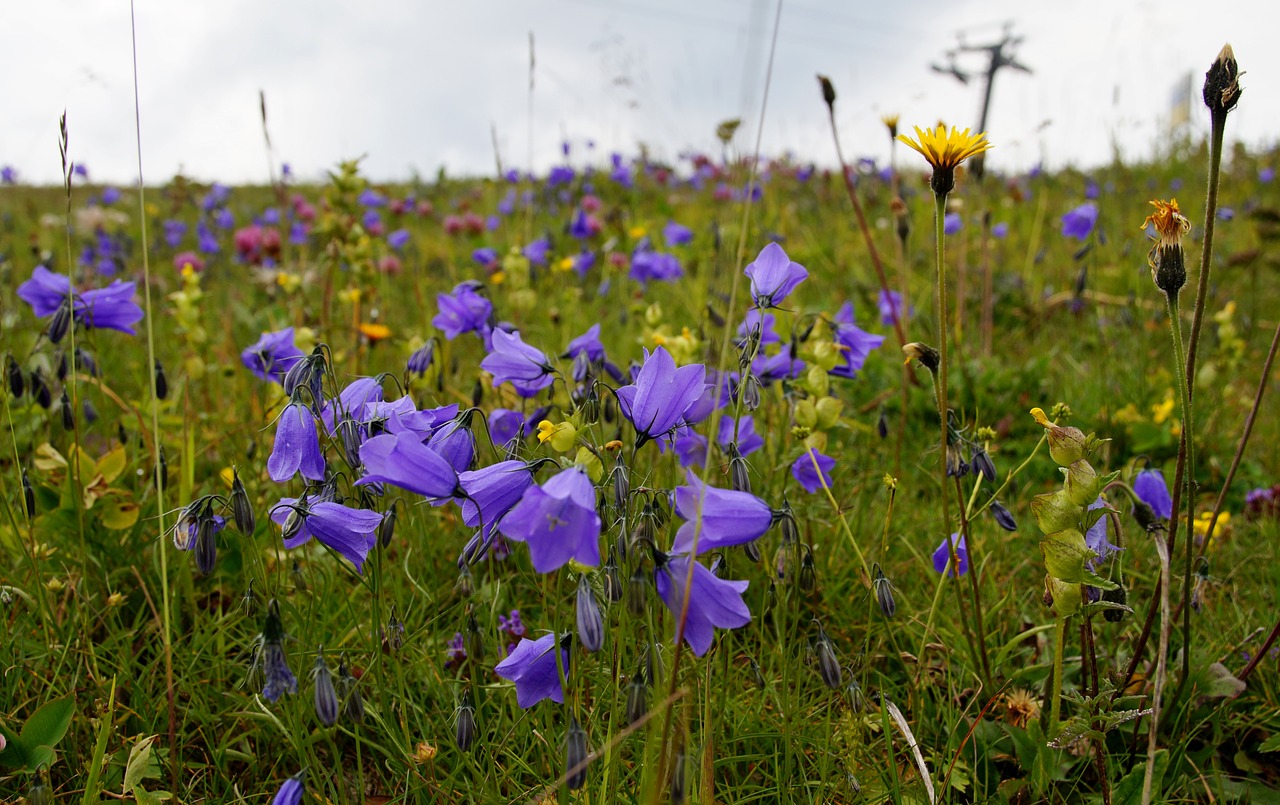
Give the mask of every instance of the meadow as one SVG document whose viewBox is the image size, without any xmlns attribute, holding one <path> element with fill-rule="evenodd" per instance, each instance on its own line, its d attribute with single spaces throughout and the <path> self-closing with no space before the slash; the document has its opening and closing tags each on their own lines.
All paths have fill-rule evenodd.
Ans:
<svg viewBox="0 0 1280 805">
<path fill-rule="evenodd" d="M 325 185 L 296 184 L 285 169 L 269 186 L 237 188 L 176 178 L 145 190 L 96 184 L 64 137 L 64 187 L 30 187 L 8 170 L 0 194 L 0 347 L 5 365 L 0 536 L 0 799 L 45 802 L 1202 802 L 1280 802 L 1280 562 L 1280 428 L 1270 367 L 1280 323 L 1280 154 L 1230 145 L 1235 63 L 1213 66 L 1215 140 L 1179 143 L 1150 163 L 978 177 L 981 138 L 940 128 L 906 133 L 930 158 L 899 141 L 891 165 L 853 159 L 845 173 L 813 167 L 829 155 L 754 156 L 748 134 L 722 126 L 723 150 L 667 164 L 570 140 L 551 173 L 371 185 L 355 160 L 336 165 Z"/>
</svg>

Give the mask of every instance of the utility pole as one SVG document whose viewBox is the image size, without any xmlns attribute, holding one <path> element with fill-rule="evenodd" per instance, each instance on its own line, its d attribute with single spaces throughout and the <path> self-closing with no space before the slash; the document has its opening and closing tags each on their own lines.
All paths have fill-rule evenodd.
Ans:
<svg viewBox="0 0 1280 805">
<path fill-rule="evenodd" d="M 998 42 L 982 45 L 969 45 L 964 43 L 962 35 L 956 35 L 959 41 L 957 47 L 946 52 L 947 66 L 932 64 L 930 68 L 936 72 L 951 75 L 966 86 L 974 74 L 961 69 L 956 60 L 958 53 L 986 53 L 988 57 L 982 103 L 977 131 L 986 132 L 995 75 L 1000 69 L 1008 67 L 1030 74 L 1031 69 L 1015 60 L 1014 51 L 1024 37 L 1011 35 L 1012 23 L 1006 23 L 1002 37 Z M 979 154 L 972 161 L 974 175 L 980 182 L 984 174 L 984 154 Z"/>
</svg>

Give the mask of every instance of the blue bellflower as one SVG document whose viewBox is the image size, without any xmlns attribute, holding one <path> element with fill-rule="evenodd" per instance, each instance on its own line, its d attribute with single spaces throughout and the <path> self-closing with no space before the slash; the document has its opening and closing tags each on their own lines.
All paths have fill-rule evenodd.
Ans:
<svg viewBox="0 0 1280 805">
<path fill-rule="evenodd" d="M 439 312 L 432 320 L 432 324 L 443 332 L 448 340 L 452 340 L 467 332 L 474 332 L 487 340 L 493 308 L 490 301 L 478 293 L 475 283 L 464 282 L 454 288 L 451 293 L 437 295 L 437 301 Z"/>
<path fill-rule="evenodd" d="M 310 409 L 295 401 L 285 407 L 277 421 L 277 430 L 271 455 L 268 460 L 268 472 L 272 480 L 280 483 L 289 481 L 299 470 L 308 480 L 319 481 L 324 480 L 325 460 L 320 448 L 316 424 Z"/>
<path fill-rule="evenodd" d="M 775 308 L 808 276 L 807 270 L 799 264 L 791 261 L 780 245 L 770 242 L 760 253 L 755 260 L 745 268 L 744 273 L 751 281 L 751 295 L 757 307 L 762 309 Z"/>
<path fill-rule="evenodd" d="M 296 362 L 303 357 L 303 353 L 295 344 L 294 327 L 289 327 L 279 331 L 263 333 L 257 342 L 242 351 L 241 356 L 243 365 L 261 379 L 282 383 L 285 375 Z"/>
<path fill-rule="evenodd" d="M 461 502 L 464 523 L 470 527 L 484 526 L 490 529 L 519 502 L 533 483 L 533 473 L 525 462 L 509 459 L 478 470 L 460 473 L 458 477 L 460 488 L 466 496 Z"/>
<path fill-rule="evenodd" d="M 132 335 L 137 335 L 132 325 L 143 319 L 144 314 L 141 308 L 133 302 L 135 283 L 116 280 L 108 287 L 72 293 L 70 280 L 65 276 L 51 272 L 43 266 L 37 266 L 30 279 L 18 287 L 16 292 L 19 297 L 30 304 L 35 315 L 41 318 L 55 314 L 65 303 L 70 292 L 75 321 L 91 329 L 112 329 Z"/>
<path fill-rule="evenodd" d="M 360 447 L 359 454 L 365 473 L 356 485 L 361 486 L 377 483 L 386 483 L 429 498 L 451 498 L 458 489 L 458 475 L 447 460 L 422 442 L 417 433 L 407 431 L 399 434 L 383 434 L 366 440 Z"/>
<path fill-rule="evenodd" d="M 773 522 L 773 511 L 763 500 L 749 493 L 716 488 L 705 484 L 693 471 L 686 471 L 688 486 L 677 487 L 674 492 L 675 512 L 686 521 L 677 531 L 672 548 L 674 553 L 688 553 L 693 549 L 695 536 L 700 532 L 697 542 L 697 553 L 702 554 L 711 550 L 751 542 L 764 534 Z"/>
<path fill-rule="evenodd" d="M 707 371 L 703 365 L 697 364 L 676 368 L 674 360 L 661 345 L 645 357 L 644 363 L 635 379 L 635 383 L 618 389 L 616 393 L 623 414 L 633 425 L 637 434 L 636 446 L 641 446 L 646 442 L 664 436 L 680 425 L 687 410 L 703 396 Z"/>
<path fill-rule="evenodd" d="M 833 376 L 853 379 L 864 365 L 872 350 L 877 349 L 886 340 L 884 336 L 871 334 L 857 327 L 855 323 L 852 305 L 846 302 L 835 316 L 835 325 L 833 329 L 833 339 L 843 361 L 828 372 Z M 901 309 L 900 296 L 892 308 L 891 315 L 898 315 Z M 893 324 L 892 318 L 886 323 Z"/>
<path fill-rule="evenodd" d="M 1064 237 L 1076 239 L 1083 242 L 1088 239 L 1096 223 L 1098 215 L 1098 205 L 1092 202 L 1087 202 L 1063 214 L 1061 218 L 1061 232 Z"/>
<path fill-rule="evenodd" d="M 751 619 L 751 614 L 741 595 L 749 586 L 749 581 L 733 581 L 719 579 L 703 565 L 686 555 L 669 556 L 655 568 L 655 584 L 657 592 L 664 604 L 678 622 L 684 609 L 686 580 L 691 566 L 693 573 L 688 598 L 688 611 L 683 630 L 683 638 L 696 656 L 702 656 L 709 650 L 714 639 L 714 628 L 737 628 L 747 625 Z"/>
<path fill-rule="evenodd" d="M 1172 518 L 1172 499 L 1166 482 L 1160 470 L 1156 469 L 1146 469 L 1138 473 L 1133 483 L 1133 488 L 1139 499 L 1151 507 L 1157 516 L 1166 519 Z"/>
<path fill-rule="evenodd" d="M 810 494 L 821 491 L 825 485 L 829 489 L 832 484 L 830 473 L 836 464 L 836 460 L 810 448 L 803 453 L 792 465 L 791 472 L 796 481 Z M 816 458 L 817 468 L 813 465 Z"/>
<path fill-rule="evenodd" d="M 304 499 L 283 498 L 271 512 L 271 519 L 284 528 L 284 546 L 290 550 L 315 538 L 347 559 L 361 572 L 369 551 L 377 544 L 377 530 L 383 515 L 373 511 L 356 509 L 330 501 L 310 502 Z"/>
<path fill-rule="evenodd" d="M 492 335 L 493 349 L 480 363 L 481 368 L 493 375 L 494 386 L 510 381 L 519 395 L 529 398 L 552 384 L 555 378 L 545 353 L 523 342 L 518 332 L 509 333 L 497 328 Z"/>
<path fill-rule="evenodd" d="M 932 560 L 935 571 L 940 574 L 946 572 L 948 563 L 951 559 L 951 540 L 955 540 L 955 550 L 957 562 L 953 564 L 950 571 L 952 576 L 964 576 L 969 570 L 969 556 L 965 538 L 959 534 L 952 534 L 950 539 L 945 538 L 932 555 Z"/>
<path fill-rule="evenodd" d="M 601 520 L 595 509 L 596 497 L 594 487 L 585 472 L 576 466 L 562 471 L 541 486 L 531 486 L 525 490 L 520 500 L 500 522 L 499 531 L 507 538 L 527 544 L 534 569 L 540 573 L 549 573 L 574 560 L 581 564 L 594 567 L 600 564 L 599 539 Z"/>
<path fill-rule="evenodd" d="M 564 688 L 555 654 L 556 634 L 550 633 L 534 641 L 523 637 L 506 658 L 494 668 L 496 675 L 515 683 L 518 705 L 526 710 L 546 698 L 559 703 L 564 703 Z M 571 653 L 562 645 L 560 664 L 568 673 Z"/>
</svg>

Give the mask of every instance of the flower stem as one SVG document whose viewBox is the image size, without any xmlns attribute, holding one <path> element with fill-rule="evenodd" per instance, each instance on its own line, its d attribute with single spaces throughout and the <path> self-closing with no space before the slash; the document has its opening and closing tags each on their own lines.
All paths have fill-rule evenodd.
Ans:
<svg viewBox="0 0 1280 805">
<path fill-rule="evenodd" d="M 1055 639 L 1052 684 L 1050 692 L 1051 699 L 1049 728 L 1046 734 L 1051 738 L 1056 737 L 1059 727 L 1061 707 L 1061 692 L 1065 647 L 1065 637 L 1066 617 L 1055 616 Z"/>
<path fill-rule="evenodd" d="M 1166 295 L 1175 359 L 1175 373 L 1178 378 L 1181 396 L 1182 416 L 1181 431 L 1185 457 L 1184 468 L 1184 492 L 1186 499 L 1187 531 L 1184 537 L 1185 553 L 1183 600 L 1183 645 L 1181 675 L 1179 694 L 1188 677 L 1191 633 L 1190 608 L 1187 604 L 1190 593 L 1194 544 L 1195 501 L 1193 412 L 1190 388 L 1187 375 L 1181 369 L 1187 366 L 1181 331 L 1180 309 L 1177 293 Z"/>
</svg>

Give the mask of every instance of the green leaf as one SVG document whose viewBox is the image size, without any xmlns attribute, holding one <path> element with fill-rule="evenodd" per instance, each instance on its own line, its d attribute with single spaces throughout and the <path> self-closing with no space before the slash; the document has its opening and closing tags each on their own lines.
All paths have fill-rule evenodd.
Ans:
<svg viewBox="0 0 1280 805">
<path fill-rule="evenodd" d="M 1280 733 L 1276 733 L 1269 738 L 1260 745 L 1257 750 L 1258 752 L 1265 753 L 1280 751 Z"/>
<path fill-rule="evenodd" d="M 153 757 L 152 746 L 156 736 L 147 736 L 135 743 L 131 749 L 124 777 L 124 790 L 137 796 L 137 791 L 143 779 L 150 778 L 158 778 L 160 773 L 158 761 Z"/>
<path fill-rule="evenodd" d="M 1235 698 L 1242 694 L 1247 688 L 1246 683 L 1238 679 L 1222 663 L 1214 662 L 1193 676 L 1194 689 L 1199 695 L 1211 698 Z"/>
<path fill-rule="evenodd" d="M 93 758 L 90 762 L 87 780 L 85 786 L 85 792 L 81 802 L 85 805 L 95 805 L 100 802 L 100 778 L 107 744 L 112 731 L 114 710 L 114 700 L 116 689 L 114 676 L 113 678 L 106 713 L 100 720 Z"/>
<path fill-rule="evenodd" d="M 1112 799 L 1113 805 L 1139 805 L 1142 801 L 1142 791 L 1145 774 L 1145 762 L 1138 764 L 1116 784 L 1112 793 Z M 1152 792 L 1158 802 L 1162 779 L 1168 764 L 1168 750 L 1161 749 L 1156 752 L 1153 773 Z"/>
<path fill-rule="evenodd" d="M 1089 548 L 1082 533 L 1074 528 L 1068 528 L 1047 535 L 1040 545 L 1049 575 L 1061 581 L 1071 584 L 1087 584 L 1105 590 L 1115 589 L 1117 585 L 1087 569 L 1086 562 L 1096 557 L 1095 553 Z"/>
<path fill-rule="evenodd" d="M 23 726 L 20 738 L 28 747 L 54 747 L 63 737 L 69 728 L 74 711 L 74 698 L 69 695 L 48 702 L 35 711 Z"/>
<path fill-rule="evenodd" d="M 0 726 L 0 732 L 4 737 L 7 745 L 0 753 L 0 766 L 12 768 L 29 768 L 29 750 L 17 735 L 7 728 Z"/>
</svg>

